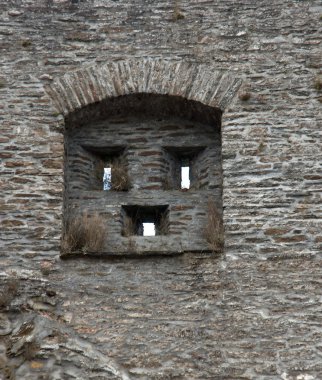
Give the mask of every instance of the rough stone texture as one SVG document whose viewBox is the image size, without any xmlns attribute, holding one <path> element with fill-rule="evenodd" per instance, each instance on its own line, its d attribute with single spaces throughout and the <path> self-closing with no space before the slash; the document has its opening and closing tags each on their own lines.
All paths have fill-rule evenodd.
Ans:
<svg viewBox="0 0 322 380">
<path fill-rule="evenodd" d="M 218 214 L 222 215 L 222 185 L 220 119 L 219 112 L 194 102 L 183 102 L 175 98 L 153 96 L 151 94 L 118 98 L 113 101 L 106 101 L 85 112 L 76 113 L 67 124 L 66 133 L 66 161 L 65 174 L 66 192 L 65 217 L 70 218 L 82 212 L 99 215 L 106 226 L 106 237 L 104 246 L 95 254 L 135 254 L 201 252 L 212 250 L 206 235 L 208 220 L 209 202 L 217 204 Z M 126 191 L 103 190 L 103 177 L 104 167 L 111 165 L 118 159 L 128 174 L 130 184 Z M 189 158 L 191 173 L 191 187 L 186 191 L 181 190 L 181 158 Z M 139 236 L 143 221 L 156 223 L 157 236 L 151 238 Z M 138 226 L 137 231 L 124 231 L 128 217 Z M 144 207 L 148 207 L 148 214 L 140 216 L 140 209 L 144 211 Z M 158 217 L 157 207 L 164 211 Z M 115 173 L 112 167 L 112 181 Z M 129 216 L 125 210 L 132 210 Z"/>
<path fill-rule="evenodd" d="M 169 61 L 158 59 L 135 59 L 97 66 L 96 65 L 89 68 L 66 74 L 51 85 L 47 86 L 46 89 L 54 101 L 58 109 L 65 115 L 74 112 L 75 110 L 106 99 L 134 93 L 161 94 L 184 97 L 185 99 L 198 101 L 206 105 L 224 110 L 235 94 L 242 82 L 230 72 L 216 70 L 212 67 L 205 65 L 183 62 Z"/>
<path fill-rule="evenodd" d="M 132 378 L 163 379 L 321 379 L 321 263 L 319 256 L 322 247 L 321 222 L 321 94 L 314 85 L 321 72 L 321 4 L 319 0 L 234 1 L 230 0 L 206 1 L 130 1 L 0 0 L 1 69 L 0 78 L 1 237 L 1 289 L 8 276 L 21 279 L 22 302 L 20 312 L 3 311 L 12 323 L 27 320 L 30 315 L 48 313 L 28 305 L 28 299 L 42 294 L 38 281 L 40 260 L 47 259 L 55 268 L 48 278 L 58 295 L 57 304 L 46 318 L 55 320 L 61 309 L 65 322 L 60 322 L 58 330 L 68 327 L 67 337 L 76 335 L 91 346 L 46 346 L 57 362 L 40 352 L 48 377 L 54 379 L 57 366 L 64 373 L 57 378 L 110 378 L 123 376 L 109 370 L 110 358 L 115 359 L 115 367 Z M 59 254 L 63 199 L 64 114 L 102 98 L 104 90 L 124 94 L 136 88 L 129 82 L 118 82 L 118 78 L 129 78 L 127 71 L 130 63 L 145 62 L 147 69 L 137 76 L 141 79 L 154 68 L 156 93 L 175 83 L 190 83 L 191 73 L 199 72 L 196 95 L 209 100 L 213 90 L 227 91 L 227 101 L 219 103 L 220 95 L 213 106 L 222 108 L 223 201 L 225 232 L 225 253 L 218 259 L 189 255 L 173 258 L 109 261 L 59 261 Z M 3 354 L 5 343 L 1 343 L 1 360 L 19 366 L 17 378 L 34 379 L 42 375 L 39 364 L 22 363 Z M 114 88 L 99 87 L 102 70 L 105 83 L 115 83 Z M 177 69 L 161 72 L 161 83 L 157 68 L 169 66 Z M 213 79 L 223 73 L 219 86 Z M 3 325 L 8 329 L 10 324 L 2 315 Z M 68 356 L 62 366 L 59 360 Z"/>
<path fill-rule="evenodd" d="M 32 270 L 23 270 L 12 265 L 1 277 L 2 284 L 13 276 L 19 280 L 18 295 L 0 316 L 6 323 L 6 336 L 0 336 L 0 345 L 7 354 L 0 356 L 8 366 L 15 368 L 21 379 L 41 379 L 44 373 L 49 374 L 49 379 L 203 379 L 233 380 L 242 379 L 281 379 L 288 380 L 321 379 L 321 259 L 294 258 L 259 261 L 249 259 L 228 261 L 203 255 L 184 255 L 168 258 L 97 260 L 82 258 L 55 263 Z M 23 349 L 26 341 L 38 343 L 37 351 L 26 359 Z M 25 335 L 17 334 L 22 322 L 33 322 L 32 328 Z M 16 340 L 16 349 L 10 348 Z"/>
<path fill-rule="evenodd" d="M 5 246 L 23 253 L 57 250 L 61 233 L 63 129 L 63 119 L 61 115 L 104 98 L 139 91 L 179 95 L 221 108 L 224 112 L 222 122 L 224 186 L 223 197 L 227 252 L 242 252 L 266 255 L 283 251 L 294 252 L 318 252 L 321 248 L 321 232 L 319 216 L 321 177 L 319 131 L 318 125 L 321 119 L 319 96 L 314 84 L 320 65 L 319 2 L 248 2 L 237 5 L 233 2 L 182 2 L 176 6 L 171 3 L 132 4 L 94 1 L 79 2 L 51 1 L 45 4 L 33 0 L 25 4 L 2 2 L 2 55 L 1 94 L 4 100 L 1 107 L 2 129 L 1 141 L 3 198 L 1 207 L 4 214 L 2 236 Z M 244 83 L 239 93 L 251 95 L 247 102 L 235 97 L 241 77 Z M 173 20 L 179 8 L 185 18 Z M 35 246 L 34 241 L 43 238 L 43 244 Z M 21 245 L 16 239 L 21 236 Z M 52 98 L 58 108 L 53 107 Z"/>
</svg>

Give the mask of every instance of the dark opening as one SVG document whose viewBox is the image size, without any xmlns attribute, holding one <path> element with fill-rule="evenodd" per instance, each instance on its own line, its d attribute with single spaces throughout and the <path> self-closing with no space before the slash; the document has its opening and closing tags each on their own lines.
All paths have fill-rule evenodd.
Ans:
<svg viewBox="0 0 322 380">
<path fill-rule="evenodd" d="M 155 225 L 154 226 L 155 235 L 165 235 L 169 233 L 169 228 L 168 205 L 156 206 L 142 206 L 133 205 L 129 206 L 122 206 L 122 236 L 131 236 L 135 235 L 142 236 L 154 236 L 153 234 L 147 233 L 147 230 L 152 227 L 151 224 Z"/>
</svg>

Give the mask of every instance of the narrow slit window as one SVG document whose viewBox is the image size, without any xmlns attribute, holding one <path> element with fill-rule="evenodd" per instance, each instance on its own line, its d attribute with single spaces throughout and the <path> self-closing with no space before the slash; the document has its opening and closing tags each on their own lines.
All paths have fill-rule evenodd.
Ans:
<svg viewBox="0 0 322 380">
<path fill-rule="evenodd" d="M 190 167 L 188 166 L 181 166 L 181 189 L 189 189 L 190 187 Z"/>
<path fill-rule="evenodd" d="M 112 186 L 112 168 L 110 167 L 106 167 L 105 169 L 104 167 L 103 182 L 103 190 L 111 190 Z"/>
<path fill-rule="evenodd" d="M 143 236 L 155 236 L 156 234 L 155 227 L 155 223 L 147 223 L 143 222 Z"/>
</svg>

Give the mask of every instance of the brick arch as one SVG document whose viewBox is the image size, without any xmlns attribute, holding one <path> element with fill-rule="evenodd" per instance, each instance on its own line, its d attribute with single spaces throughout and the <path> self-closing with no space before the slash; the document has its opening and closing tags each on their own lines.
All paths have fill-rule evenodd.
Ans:
<svg viewBox="0 0 322 380">
<path fill-rule="evenodd" d="M 241 79 L 235 76 L 233 72 L 225 70 L 218 70 L 209 65 L 180 61 L 175 61 L 159 59 L 142 59 L 138 58 L 99 65 L 95 65 L 65 74 L 46 87 L 46 91 L 53 100 L 59 111 L 65 116 L 78 109 L 105 99 L 135 93 L 145 93 L 173 95 L 200 102 L 208 106 L 220 108 L 224 112 L 236 94 L 241 84 Z"/>
</svg>

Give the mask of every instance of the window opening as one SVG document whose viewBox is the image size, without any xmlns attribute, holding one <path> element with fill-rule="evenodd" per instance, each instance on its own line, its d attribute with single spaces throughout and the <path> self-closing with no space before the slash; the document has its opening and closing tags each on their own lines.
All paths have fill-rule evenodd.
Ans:
<svg viewBox="0 0 322 380">
<path fill-rule="evenodd" d="M 181 189 L 189 189 L 190 187 L 190 167 L 188 166 L 181 166 Z"/>
<path fill-rule="evenodd" d="M 122 229 L 122 235 L 127 237 L 136 235 L 139 236 L 150 236 L 165 235 L 169 233 L 169 227 L 168 206 L 140 206 L 133 205 L 129 206 L 122 206 L 122 212 L 121 210 L 123 228 Z"/>
<path fill-rule="evenodd" d="M 128 164 L 126 156 L 125 147 L 123 146 L 99 146 L 97 147 L 89 145 L 81 145 L 82 149 L 82 154 L 80 162 L 81 163 L 83 172 L 80 178 L 84 178 L 84 183 L 89 190 L 120 191 L 128 191 L 130 187 L 130 182 L 128 172 Z"/>
<path fill-rule="evenodd" d="M 103 184 L 103 190 L 111 190 L 112 186 L 112 168 L 110 167 L 106 167 L 105 169 L 104 167 Z"/>
<path fill-rule="evenodd" d="M 156 235 L 155 230 L 155 223 L 151 223 L 149 222 L 147 223 L 143 222 L 143 236 L 154 236 Z"/>
<path fill-rule="evenodd" d="M 190 162 L 189 158 L 182 158 L 181 161 L 181 189 L 189 189 L 190 187 Z"/>
<path fill-rule="evenodd" d="M 164 155 L 167 166 L 164 172 L 163 186 L 163 190 L 180 189 L 184 191 L 192 189 L 199 189 L 200 187 L 202 175 L 207 177 L 209 170 L 206 165 L 204 167 L 201 159 L 201 153 L 205 150 L 205 146 L 176 147 L 170 146 L 166 146 L 164 149 L 165 155 Z"/>
</svg>

